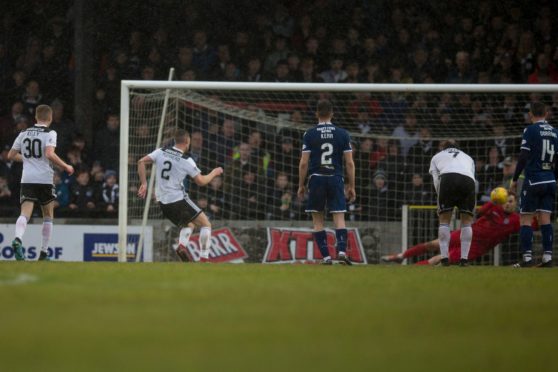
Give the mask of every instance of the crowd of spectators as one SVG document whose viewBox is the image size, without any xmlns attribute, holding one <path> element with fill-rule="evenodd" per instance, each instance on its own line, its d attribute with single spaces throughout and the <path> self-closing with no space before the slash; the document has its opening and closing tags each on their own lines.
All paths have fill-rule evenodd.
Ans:
<svg viewBox="0 0 558 372">
<path fill-rule="evenodd" d="M 60 213 L 72 216 L 113 216 L 117 206 L 118 188 L 119 89 L 121 79 L 165 79 L 169 67 L 175 67 L 178 80 L 357 83 L 558 83 L 558 28 L 551 22 L 558 6 L 553 0 L 537 0 L 529 3 L 508 0 L 466 3 L 455 0 L 440 2 L 421 1 L 339 2 L 328 0 L 300 1 L 131 2 L 95 1 L 92 14 L 94 34 L 95 88 L 91 98 L 93 128 L 86 132 L 72 117 L 74 80 L 79 71 L 74 69 L 73 12 L 71 1 L 46 2 L 33 1 L 5 7 L 0 26 L 0 194 L 2 216 L 16 213 L 21 165 L 6 160 L 6 153 L 18 132 L 33 124 L 34 108 L 41 103 L 51 104 L 55 113 L 52 128 L 58 132 L 58 153 L 78 170 L 73 178 L 58 173 L 56 183 Z M 356 135 L 354 146 L 359 175 L 361 203 L 350 207 L 353 219 L 372 219 L 385 209 L 395 219 L 401 203 L 433 203 L 432 189 L 427 176 L 428 158 L 437 150 L 435 138 L 455 133 L 454 124 L 469 126 L 475 135 L 497 138 L 486 142 L 465 142 L 464 147 L 474 150 L 479 178 L 479 200 L 485 200 L 487 190 L 503 181 L 514 163 L 518 145 L 503 135 L 518 134 L 525 123 L 524 103 L 533 100 L 545 100 L 554 113 L 558 110 L 558 95 L 528 97 L 520 103 L 514 95 L 504 95 L 489 111 L 482 95 L 442 95 L 433 110 L 419 95 L 403 103 L 396 96 L 381 100 L 357 92 L 337 117 Z M 240 134 L 232 118 L 219 118 L 216 130 L 192 132 L 192 153 L 200 159 L 226 166 L 225 176 L 197 195 L 200 205 L 206 204 L 213 216 L 227 218 L 299 218 L 302 207 L 293 195 L 300 135 L 268 138 L 256 127 Z M 306 112 L 289 112 L 291 122 L 313 120 Z"/>
</svg>

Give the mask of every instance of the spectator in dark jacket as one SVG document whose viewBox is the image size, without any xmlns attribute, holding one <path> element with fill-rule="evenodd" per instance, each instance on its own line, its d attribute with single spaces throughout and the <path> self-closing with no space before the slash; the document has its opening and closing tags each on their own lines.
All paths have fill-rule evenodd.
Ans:
<svg viewBox="0 0 558 372">
<path fill-rule="evenodd" d="M 95 159 L 99 161 L 104 168 L 107 169 L 118 171 L 118 157 L 120 145 L 119 129 L 120 123 L 118 115 L 114 114 L 110 114 L 107 116 L 106 127 L 98 132 L 95 138 L 95 148 L 96 154 Z"/>
<path fill-rule="evenodd" d="M 55 206 L 57 209 L 57 213 L 62 210 L 65 210 L 68 205 L 70 201 L 70 189 L 68 183 L 63 180 L 59 172 L 55 172 L 54 175 L 54 180 L 53 180 L 55 188 L 56 198 L 55 202 Z"/>
<path fill-rule="evenodd" d="M 71 188 L 70 203 L 68 207 L 72 214 L 90 217 L 97 211 L 97 206 L 95 202 L 97 198 L 94 187 L 91 185 L 89 173 L 87 169 L 82 169 L 77 172 L 76 181 Z"/>
<path fill-rule="evenodd" d="M 389 188 L 385 173 L 379 170 L 374 173 L 371 185 L 362 197 L 362 220 L 380 221 L 393 220 L 396 214 L 395 207 L 394 209 L 395 201 L 393 194 Z"/>
<path fill-rule="evenodd" d="M 405 194 L 405 203 L 411 205 L 432 205 L 434 201 L 430 186 L 426 186 L 424 182 L 424 176 L 419 173 L 413 173 L 412 175 L 410 184 L 407 187 Z"/>
<path fill-rule="evenodd" d="M 286 173 L 281 172 L 276 175 L 275 182 L 268 194 L 267 211 L 268 209 L 267 215 L 268 219 L 285 220 L 289 220 L 295 218 L 294 201 L 295 197 L 292 186 Z"/>
<path fill-rule="evenodd" d="M 101 198 L 99 207 L 103 210 L 103 214 L 106 214 L 107 217 L 115 217 L 118 209 L 119 195 L 119 186 L 117 183 L 117 176 L 115 171 L 109 170 L 105 172 L 105 179 L 101 189 Z"/>
</svg>

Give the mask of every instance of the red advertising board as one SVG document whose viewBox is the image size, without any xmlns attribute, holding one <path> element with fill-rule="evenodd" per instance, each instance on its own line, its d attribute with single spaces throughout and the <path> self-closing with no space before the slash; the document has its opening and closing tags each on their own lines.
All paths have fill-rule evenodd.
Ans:
<svg viewBox="0 0 558 372">
<path fill-rule="evenodd" d="M 314 242 L 311 229 L 289 228 L 267 228 L 268 239 L 268 243 L 262 263 L 314 263 L 318 260 L 322 260 L 322 256 L 317 246 Z M 366 259 L 358 230 L 349 228 L 347 239 L 347 253 L 352 262 L 362 264 L 367 264 Z M 332 230 L 326 230 L 330 256 L 335 260 L 337 256 L 335 246 L 335 232 Z"/>
<path fill-rule="evenodd" d="M 209 261 L 214 263 L 223 262 L 244 262 L 244 259 L 248 257 L 247 253 L 235 238 L 231 231 L 227 228 L 223 228 L 212 231 L 212 236 Z M 190 261 L 196 262 L 200 260 L 199 253 L 199 234 L 193 235 L 187 245 L 187 254 Z"/>
</svg>

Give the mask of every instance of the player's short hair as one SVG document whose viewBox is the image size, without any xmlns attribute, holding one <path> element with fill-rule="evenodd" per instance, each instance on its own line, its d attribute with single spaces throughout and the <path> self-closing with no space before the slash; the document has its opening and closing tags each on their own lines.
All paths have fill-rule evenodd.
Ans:
<svg viewBox="0 0 558 372">
<path fill-rule="evenodd" d="M 513 196 L 516 201 L 517 199 L 517 195 L 516 193 L 512 191 L 508 191 L 508 196 Z"/>
<path fill-rule="evenodd" d="M 330 101 L 328 100 L 320 100 L 319 102 L 318 100 L 316 111 L 318 116 L 321 117 L 326 117 L 330 116 L 333 112 L 333 107 Z"/>
<path fill-rule="evenodd" d="M 185 143 L 190 139 L 190 135 L 189 132 L 183 129 L 176 129 L 173 136 L 175 144 L 181 144 Z"/>
<path fill-rule="evenodd" d="M 546 115 L 546 107 L 544 103 L 538 102 L 532 102 L 530 106 L 530 111 L 534 117 L 541 117 Z"/>
<path fill-rule="evenodd" d="M 440 148 L 443 150 L 450 148 L 452 148 L 459 149 L 459 145 L 457 141 L 454 139 L 446 139 L 448 140 L 443 140 L 440 144 Z"/>
<path fill-rule="evenodd" d="M 52 116 L 52 110 L 50 106 L 46 105 L 40 105 L 36 107 L 35 113 L 35 117 L 38 122 L 45 122 L 50 120 Z"/>
</svg>

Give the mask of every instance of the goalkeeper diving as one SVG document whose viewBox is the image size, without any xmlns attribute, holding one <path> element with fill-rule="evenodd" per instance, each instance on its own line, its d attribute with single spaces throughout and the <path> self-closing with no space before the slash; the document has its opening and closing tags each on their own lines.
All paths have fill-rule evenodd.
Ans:
<svg viewBox="0 0 558 372">
<path fill-rule="evenodd" d="M 477 215 L 478 219 L 472 224 L 473 234 L 473 238 L 469 254 L 469 260 L 475 260 L 481 257 L 508 238 L 511 234 L 518 233 L 520 229 L 520 215 L 516 212 L 517 204 L 516 194 L 509 193 L 505 204 L 501 205 L 490 202 L 486 203 L 478 210 Z M 382 256 L 381 259 L 384 262 L 393 262 L 400 263 L 405 259 L 425 254 L 431 252 L 438 253 L 440 247 L 438 238 L 431 241 L 418 244 L 401 253 Z M 455 230 L 450 234 L 449 257 L 450 264 L 454 264 L 460 261 L 461 244 L 460 237 L 461 230 Z M 438 254 L 430 258 L 416 263 L 420 265 L 437 265 L 441 260 L 441 255 Z M 537 227 L 537 222 L 535 218 L 532 223 L 533 227 Z"/>
</svg>

